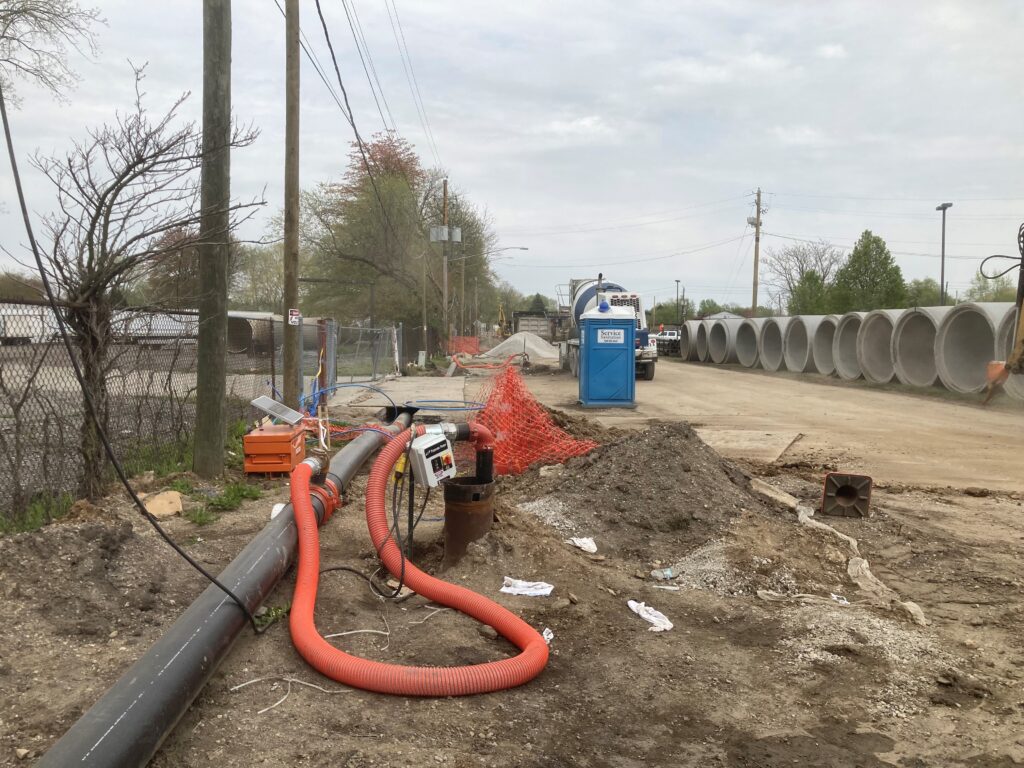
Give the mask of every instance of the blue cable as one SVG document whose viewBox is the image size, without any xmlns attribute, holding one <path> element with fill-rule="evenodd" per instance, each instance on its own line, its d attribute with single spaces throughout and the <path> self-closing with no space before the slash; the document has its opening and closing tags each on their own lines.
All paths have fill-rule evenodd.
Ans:
<svg viewBox="0 0 1024 768">
<path fill-rule="evenodd" d="M 460 400 L 411 400 L 405 402 L 404 406 L 426 411 L 477 411 L 481 410 L 485 407 L 485 403 L 476 401 Z M 458 404 L 456 405 L 435 405 L 437 404 Z"/>
<path fill-rule="evenodd" d="M 397 411 L 398 407 L 394 400 L 385 392 L 379 388 L 371 385 L 356 383 L 343 383 L 320 389 L 316 389 L 308 396 L 304 395 L 300 396 L 300 407 L 308 400 L 314 398 L 313 409 L 310 413 L 314 413 L 320 397 L 327 393 L 343 388 L 360 388 L 370 390 L 383 396 L 390 404 L 393 409 Z"/>
</svg>

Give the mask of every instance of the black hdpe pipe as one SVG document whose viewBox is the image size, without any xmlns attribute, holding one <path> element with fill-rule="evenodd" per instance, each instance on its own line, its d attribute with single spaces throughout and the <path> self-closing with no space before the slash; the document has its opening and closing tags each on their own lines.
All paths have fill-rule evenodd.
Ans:
<svg viewBox="0 0 1024 768">
<path fill-rule="evenodd" d="M 40 759 L 36 768 L 66 768 L 70 766 L 125 768 L 146 765 L 204 687 L 249 621 L 239 608 L 218 586 L 210 585 L 163 635 Z M 218 577 L 254 613 L 291 566 L 297 551 L 297 528 L 290 503 L 252 540 Z M 382 436 L 376 432 L 364 432 L 333 457 L 324 479 L 342 493 L 363 464 L 381 445 Z M 325 514 L 324 500 L 312 493 L 313 508 L 322 524 Z M 393 427 L 408 428 L 412 418 L 405 412 L 394 420 Z"/>
</svg>

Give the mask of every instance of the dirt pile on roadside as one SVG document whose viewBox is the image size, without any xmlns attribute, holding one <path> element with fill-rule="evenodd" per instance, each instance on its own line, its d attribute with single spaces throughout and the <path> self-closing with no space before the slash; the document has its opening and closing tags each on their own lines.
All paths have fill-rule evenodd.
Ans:
<svg viewBox="0 0 1024 768">
<path fill-rule="evenodd" d="M 688 425 L 680 423 L 657 424 L 642 432 L 627 434 L 597 447 L 590 454 L 569 460 L 563 467 L 535 469 L 503 483 L 502 494 L 566 534 L 597 537 L 624 557 L 670 560 L 710 540 L 742 511 L 760 506 L 760 501 L 746 489 L 746 476 L 707 446 Z"/>
</svg>

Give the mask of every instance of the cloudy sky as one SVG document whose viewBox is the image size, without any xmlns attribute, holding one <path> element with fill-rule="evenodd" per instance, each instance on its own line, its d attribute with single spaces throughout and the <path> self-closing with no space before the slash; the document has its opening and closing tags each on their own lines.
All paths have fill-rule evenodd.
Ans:
<svg viewBox="0 0 1024 768">
<path fill-rule="evenodd" d="M 696 0 L 692 2 L 471 2 L 467 0 L 395 0 L 438 157 L 454 185 L 490 212 L 501 246 L 526 246 L 496 262 L 496 271 L 523 291 L 555 294 L 555 285 L 599 272 L 653 298 L 674 299 L 677 278 L 690 297 L 749 303 L 753 244 L 746 218 L 753 213 L 753 189 L 762 187 L 765 207 L 763 249 L 785 247 L 785 237 L 828 240 L 848 248 L 866 227 L 885 238 L 908 278 L 939 276 L 940 202 L 949 201 L 947 277 L 952 294 L 967 287 L 982 255 L 1015 251 L 1016 228 L 1024 218 L 1024 108 L 1019 40 L 1024 5 L 1014 0 L 795 2 Z M 62 152 L 73 138 L 132 104 L 129 61 L 148 62 L 147 101 L 157 111 L 183 91 L 194 91 L 185 114 L 198 117 L 201 97 L 201 2 L 97 1 L 108 24 L 98 29 L 101 51 L 96 61 L 74 59 L 83 79 L 65 105 L 22 87 L 23 106 L 13 117 L 19 154 Z M 266 191 L 268 209 L 246 234 L 258 236 L 282 203 L 284 22 L 273 0 L 234 1 L 234 109 L 239 119 L 254 122 L 262 132 L 257 144 L 233 157 L 233 192 L 242 197 Z M 411 93 L 385 0 L 347 0 L 358 15 L 393 121 L 430 164 L 435 156 Z M 341 175 L 351 133 L 323 84 L 303 61 L 301 184 L 308 186 Z M 360 131 L 369 135 L 383 126 L 355 49 L 341 0 L 322 0 Z M 19 252 L 23 241 L 7 165 L 0 172 L 0 244 Z M 324 62 L 329 60 L 312 1 L 303 0 L 303 26 L 313 52 Z M 42 214 L 54 205 L 48 184 L 25 166 L 31 209 Z"/>
</svg>

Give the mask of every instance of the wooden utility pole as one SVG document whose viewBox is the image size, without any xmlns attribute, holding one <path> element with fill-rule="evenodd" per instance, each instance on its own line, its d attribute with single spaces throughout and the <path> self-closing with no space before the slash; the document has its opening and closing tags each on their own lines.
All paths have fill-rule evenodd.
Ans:
<svg viewBox="0 0 1024 768">
<path fill-rule="evenodd" d="M 429 251 L 429 245 L 422 255 L 422 325 L 423 349 L 428 358 L 430 357 L 430 352 L 428 344 L 427 301 L 427 270 Z"/>
<path fill-rule="evenodd" d="M 218 477 L 224 470 L 227 305 L 229 235 L 231 112 L 231 0 L 203 0 L 203 112 L 199 273 L 196 413 L 193 470 L 203 478 Z"/>
<path fill-rule="evenodd" d="M 285 404 L 293 408 L 299 408 L 301 321 L 295 325 L 292 310 L 298 311 L 299 139 L 300 53 L 299 41 L 300 27 L 299 0 L 285 0 L 286 18 L 286 98 L 284 205 L 284 312 L 285 316 L 284 335 L 283 395 Z"/>
<path fill-rule="evenodd" d="M 444 230 L 444 236 L 442 240 L 442 249 L 443 271 L 442 277 L 443 287 L 443 301 L 444 353 L 447 353 L 450 336 L 448 295 L 448 268 L 447 243 L 449 238 L 448 227 L 448 179 L 443 179 L 443 200 L 442 223 Z"/>
<path fill-rule="evenodd" d="M 752 301 L 750 313 L 750 317 L 756 317 L 758 305 L 759 250 L 761 227 L 761 217 L 762 213 L 761 202 L 761 190 L 759 186 L 756 195 L 755 233 L 753 266 L 753 278 Z"/>
</svg>

